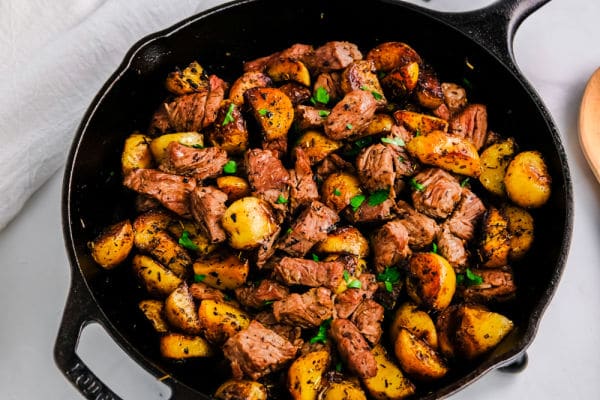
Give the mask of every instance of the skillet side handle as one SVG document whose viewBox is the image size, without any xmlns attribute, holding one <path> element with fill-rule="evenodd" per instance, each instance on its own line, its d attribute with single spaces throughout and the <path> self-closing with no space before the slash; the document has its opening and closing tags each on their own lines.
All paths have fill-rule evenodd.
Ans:
<svg viewBox="0 0 600 400">
<path fill-rule="evenodd" d="M 458 29 L 492 52 L 497 57 L 514 71 L 518 72 L 514 56 L 513 47 L 514 36 L 518 28 L 525 19 L 535 11 L 551 0 L 499 0 L 489 6 L 478 10 L 459 13 L 433 12 L 440 18 Z"/>
<path fill-rule="evenodd" d="M 55 361 L 63 373 L 84 397 L 90 400 L 121 400 L 121 398 L 107 387 L 87 366 L 76 353 L 76 349 L 82 329 L 91 321 L 100 321 L 99 311 L 90 296 L 81 279 L 73 277 L 70 289 L 54 349 L 54 355 Z"/>
</svg>

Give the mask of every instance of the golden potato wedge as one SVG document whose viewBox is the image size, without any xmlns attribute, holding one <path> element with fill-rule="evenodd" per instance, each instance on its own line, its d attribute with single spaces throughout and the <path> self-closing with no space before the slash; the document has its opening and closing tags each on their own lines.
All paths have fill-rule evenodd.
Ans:
<svg viewBox="0 0 600 400">
<path fill-rule="evenodd" d="M 376 113 L 365 129 L 361 134 L 361 136 L 365 136 L 390 133 L 394 124 L 394 120 L 389 114 Z"/>
<path fill-rule="evenodd" d="M 427 65 L 422 65 L 419 72 L 418 81 L 414 93 L 419 104 L 423 107 L 433 110 L 443 104 L 444 100 L 443 90 L 434 69 Z"/>
<path fill-rule="evenodd" d="M 369 253 L 369 242 L 358 229 L 352 226 L 344 226 L 336 229 L 332 232 L 328 234 L 326 239 L 319 243 L 315 249 L 316 253 L 333 254 L 351 254 L 363 258 L 367 257 Z"/>
<path fill-rule="evenodd" d="M 440 118 L 429 115 L 406 110 L 399 110 L 394 113 L 394 117 L 397 123 L 403 126 L 411 132 L 414 133 L 419 133 L 419 135 L 425 135 L 433 131 L 440 131 L 447 132 L 448 126 L 448 122 Z"/>
<path fill-rule="evenodd" d="M 381 80 L 381 84 L 390 97 L 402 99 L 410 95 L 417 85 L 419 76 L 419 62 L 411 62 L 393 70 L 386 74 Z"/>
<path fill-rule="evenodd" d="M 415 393 L 415 385 L 407 378 L 406 378 L 400 369 L 388 356 L 383 346 L 378 343 L 371 351 L 375 358 L 377 363 L 377 374 L 373 377 L 364 379 L 363 382 L 368 391 L 373 398 L 379 400 L 400 400 L 412 395 Z"/>
<path fill-rule="evenodd" d="M 423 163 L 436 166 L 449 171 L 459 174 L 477 178 L 481 173 L 480 159 L 477 150 L 471 142 L 465 139 L 444 133 L 443 131 L 433 131 L 427 134 L 415 137 L 406 144 L 407 149 L 411 155 L 417 158 Z"/>
<path fill-rule="evenodd" d="M 400 42 L 385 42 L 375 47 L 368 52 L 366 59 L 374 62 L 376 70 L 386 72 L 411 63 L 421 63 L 421 58 L 415 50 L 407 44 Z"/>
<path fill-rule="evenodd" d="M 293 123 L 294 117 L 294 108 L 292 103 L 288 96 L 278 88 L 256 87 L 247 90 L 245 93 L 245 99 L 249 105 L 254 116 L 261 128 L 263 136 L 263 140 L 268 142 L 288 137 L 287 133 Z"/>
<path fill-rule="evenodd" d="M 520 153 L 515 156 L 508 166 L 504 178 L 504 183 L 508 197 L 516 204 L 524 208 L 535 208 L 540 207 L 548 201 L 551 193 L 551 177 L 548 172 L 545 162 L 540 152 L 536 151 L 526 151 Z"/>
<path fill-rule="evenodd" d="M 159 300 L 143 300 L 138 303 L 138 307 L 144 315 L 152 325 L 155 330 L 159 333 L 166 333 L 169 329 L 168 325 L 163 316 L 164 302 Z"/>
<path fill-rule="evenodd" d="M 508 221 L 504 214 L 498 209 L 492 206 L 488 210 L 484 216 L 482 223 L 482 236 L 478 252 L 481 262 L 481 266 L 493 268 L 507 265 L 510 251 L 510 234 L 508 230 Z"/>
<path fill-rule="evenodd" d="M 121 158 L 121 164 L 123 175 L 125 175 L 133 170 L 143 168 L 151 168 L 153 165 L 153 159 L 150 147 L 151 138 L 145 135 L 139 133 L 135 133 L 126 138 Z"/>
<path fill-rule="evenodd" d="M 216 354 L 215 352 L 206 340 L 199 336 L 191 336 L 178 333 L 167 333 L 160 338 L 160 352 L 163 357 L 173 359 L 184 359 L 202 357 L 210 357 Z"/>
<path fill-rule="evenodd" d="M 448 368 L 436 351 L 415 336 L 405 328 L 401 328 L 394 344 L 394 351 L 401 368 L 409 375 L 417 379 L 427 381 L 441 378 L 448 372 Z"/>
<path fill-rule="evenodd" d="M 266 388 L 262 383 L 255 381 L 230 379 L 221 384 L 214 394 L 214 398 L 220 400 L 268 400 L 268 393 Z"/>
<path fill-rule="evenodd" d="M 380 107 L 385 106 L 387 103 L 385 96 L 374 67 L 374 62 L 370 60 L 355 60 L 342 71 L 340 82 L 340 87 L 344 93 L 348 93 L 354 90 L 363 90 L 371 93 Z"/>
<path fill-rule="evenodd" d="M 340 142 L 332 140 L 320 132 L 312 130 L 308 130 L 301 136 L 296 145 L 302 148 L 304 152 L 309 159 L 311 165 L 314 165 L 323 160 L 330 154 L 338 149 L 343 145 Z"/>
<path fill-rule="evenodd" d="M 327 385 L 319 394 L 318 399 L 321 400 L 367 400 L 366 395 L 359 384 L 347 380 L 343 380 L 338 382 L 330 381 Z"/>
<path fill-rule="evenodd" d="M 271 207 L 263 200 L 253 196 L 249 196 L 234 201 L 227 209 L 221 220 L 223 228 L 227 231 L 230 245 L 235 249 L 246 250 L 255 248 L 268 241 L 278 228 L 272 213 Z"/>
<path fill-rule="evenodd" d="M 181 240 L 185 240 L 183 236 L 187 237 L 195 247 L 194 252 L 199 255 L 204 255 L 209 254 L 215 250 L 218 246 L 210 241 L 210 240 L 195 221 L 185 220 L 172 220 L 166 228 L 175 238 L 178 238 L 178 242 Z M 189 245 L 187 250 L 192 250 Z"/>
<path fill-rule="evenodd" d="M 227 194 L 229 201 L 233 201 L 250 195 L 250 188 L 249 184 L 247 180 L 241 177 L 229 175 L 227 176 L 221 176 L 216 179 L 217 188 L 226 194 Z"/>
<path fill-rule="evenodd" d="M 132 263 L 133 269 L 143 285 L 150 294 L 162 297 L 166 297 L 178 287 L 182 282 L 182 280 L 170 270 L 146 255 L 134 255 Z"/>
<path fill-rule="evenodd" d="M 409 301 L 402 304 L 397 310 L 390 326 L 390 339 L 393 344 L 396 340 L 401 327 L 406 329 L 419 339 L 422 340 L 433 349 L 437 349 L 438 345 L 438 338 L 435 325 L 431 317 L 424 311 L 419 309 L 417 305 Z"/>
<path fill-rule="evenodd" d="M 129 255 L 134 244 L 134 233 L 133 228 L 129 220 L 123 220 L 106 228 L 92 241 L 88 244 L 93 258 L 101 267 L 108 269 L 112 269 L 126 260 Z"/>
<path fill-rule="evenodd" d="M 410 297 L 416 304 L 421 305 L 431 310 L 441 311 L 449 305 L 456 290 L 456 276 L 454 270 L 447 260 L 441 256 L 435 253 L 431 253 L 417 252 L 412 255 L 409 261 L 408 272 L 406 280 L 406 285 L 407 291 Z"/>
<path fill-rule="evenodd" d="M 190 256 L 183 247 L 179 244 L 177 240 L 172 237 L 165 231 L 160 230 L 154 233 L 149 242 L 142 242 L 136 233 L 134 237 L 134 241 L 137 248 L 149 254 L 158 260 L 162 264 L 172 271 L 178 276 L 183 278 L 189 275 L 189 268 L 192 263 Z"/>
<path fill-rule="evenodd" d="M 204 136 L 197 132 L 179 132 L 177 133 L 171 133 L 162 135 L 155 138 L 150 143 L 150 149 L 156 163 L 161 163 L 166 155 L 166 149 L 171 142 L 177 142 L 183 145 L 191 147 L 204 147 Z"/>
<path fill-rule="evenodd" d="M 316 400 L 319 392 L 324 382 L 323 375 L 328 369 L 330 361 L 330 355 L 328 350 L 320 350 L 305 354 L 297 358 L 290 366 L 288 370 L 288 389 L 291 395 L 294 400 Z"/>
<path fill-rule="evenodd" d="M 241 111 L 241 108 L 230 100 L 226 100 L 221 103 L 213 128 L 209 134 L 209 140 L 211 144 L 224 150 L 229 154 L 243 154 L 247 149 L 249 145 L 249 135 L 245 120 Z"/>
<path fill-rule="evenodd" d="M 198 259 L 193 263 L 194 276 L 199 277 L 203 277 L 201 281 L 212 287 L 219 289 L 235 289 L 245 283 L 249 272 L 249 265 L 248 260 L 242 260 L 236 255 L 225 251 L 221 251 Z"/>
<path fill-rule="evenodd" d="M 481 165 L 481 174 L 479 180 L 485 189 L 498 196 L 503 196 L 506 194 L 504 182 L 504 177 L 508 166 L 516 150 L 516 146 L 514 139 L 510 138 L 494 144 L 484 150 L 480 155 Z"/>
<path fill-rule="evenodd" d="M 208 77 L 207 77 L 203 68 L 197 61 L 192 61 L 185 69 L 181 70 L 178 69 L 168 74 L 165 83 L 165 88 L 175 95 L 182 95 L 208 90 L 209 84 Z"/>
<path fill-rule="evenodd" d="M 360 182 L 356 176 L 346 172 L 337 172 L 329 175 L 322 184 L 321 193 L 323 203 L 338 213 L 349 205 L 352 198 L 362 193 Z"/>
<path fill-rule="evenodd" d="M 251 320 L 250 316 L 241 310 L 228 303 L 209 299 L 205 299 L 200 304 L 198 311 L 198 316 L 203 334 L 210 342 L 219 344 L 224 343 L 227 339 L 248 326 Z"/>
<path fill-rule="evenodd" d="M 271 86 L 272 80 L 268 76 L 261 72 L 257 71 L 248 71 L 239 77 L 233 84 L 229 92 L 229 99 L 238 106 L 244 105 L 244 95 L 247 90 L 256 87 L 266 87 Z"/>
<path fill-rule="evenodd" d="M 502 206 L 502 211 L 508 222 L 507 228 L 510 236 L 510 243 L 509 260 L 517 260 L 523 257 L 532 246 L 534 239 L 534 220 L 530 213 L 524 209 L 516 206 L 508 205 Z"/>
<path fill-rule="evenodd" d="M 487 352 L 499 344 L 508 334 L 512 330 L 514 325 L 512 321 L 506 317 L 498 313 L 492 312 L 481 306 L 462 305 L 458 312 L 460 321 L 457 326 L 456 335 L 456 348 L 462 355 L 468 359 L 473 359 Z"/>
<path fill-rule="evenodd" d="M 136 247 L 142 250 L 151 247 L 150 243 L 155 232 L 167 229 L 174 221 L 172 215 L 162 210 L 151 210 L 139 215 L 134 221 L 133 226 L 135 235 L 134 236 L 134 243 Z"/>
<path fill-rule="evenodd" d="M 266 66 L 265 72 L 274 82 L 289 81 L 294 81 L 308 87 L 311 85 L 311 80 L 309 70 L 303 62 L 288 58 L 275 57 Z"/>
<path fill-rule="evenodd" d="M 190 293 L 187 285 L 185 282 L 181 284 L 165 299 L 164 312 L 166 319 L 172 327 L 187 334 L 194 335 L 199 334 L 201 327 L 199 318 L 196 310 L 196 306 Z"/>
</svg>

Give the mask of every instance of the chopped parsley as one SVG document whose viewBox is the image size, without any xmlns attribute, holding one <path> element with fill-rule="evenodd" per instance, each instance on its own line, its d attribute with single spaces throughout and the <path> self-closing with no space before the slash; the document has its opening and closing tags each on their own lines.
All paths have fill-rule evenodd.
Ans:
<svg viewBox="0 0 600 400">
<path fill-rule="evenodd" d="M 462 80 L 462 81 L 464 85 L 467 89 L 472 89 L 472 84 L 465 76 Z"/>
<path fill-rule="evenodd" d="M 343 368 L 343 365 L 341 361 L 337 363 L 336 362 L 335 369 L 338 372 L 342 372 Z"/>
<path fill-rule="evenodd" d="M 376 100 L 380 100 L 383 98 L 382 94 L 379 93 L 375 91 L 369 89 L 366 85 L 362 85 L 361 87 L 360 85 L 360 89 L 364 91 L 370 91 L 370 92 Z"/>
<path fill-rule="evenodd" d="M 388 144 L 393 144 L 399 146 L 405 146 L 405 142 L 400 138 L 393 138 L 383 137 L 380 142 Z"/>
<path fill-rule="evenodd" d="M 236 161 L 232 160 L 229 160 L 223 167 L 223 171 L 228 174 L 235 174 L 237 171 L 237 165 Z"/>
<path fill-rule="evenodd" d="M 368 199 L 368 205 L 371 206 L 376 206 L 384 202 L 389 196 L 389 190 L 385 190 L 381 189 L 383 190 L 378 190 L 370 194 L 369 198 Z"/>
<path fill-rule="evenodd" d="M 320 261 L 319 256 L 317 254 L 313 253 L 311 254 L 313 261 L 318 262 Z"/>
<path fill-rule="evenodd" d="M 319 113 L 319 116 L 323 118 L 327 117 L 330 113 L 330 111 L 324 110 L 319 110 L 318 115 Z"/>
<path fill-rule="evenodd" d="M 310 100 L 313 105 L 317 103 L 326 104 L 329 102 L 330 98 L 328 91 L 324 88 L 322 87 L 318 87 L 315 92 L 313 96 Z"/>
<path fill-rule="evenodd" d="M 465 187 L 469 182 L 470 178 L 468 177 L 467 177 L 461 181 L 460 185 L 461 187 Z"/>
<path fill-rule="evenodd" d="M 232 114 L 236 104 L 232 103 L 229 106 L 224 118 L 223 123 L 222 121 L 222 126 L 224 126 L 234 121 L 233 115 Z"/>
<path fill-rule="evenodd" d="M 194 251 L 199 250 L 199 248 L 191 239 L 187 230 L 184 230 L 181 235 L 181 236 L 178 241 L 179 244 L 185 248 L 189 250 L 193 250 Z"/>
<path fill-rule="evenodd" d="M 377 281 L 384 282 L 386 290 L 389 292 L 393 292 L 393 285 L 400 281 L 401 275 L 399 269 L 395 267 L 386 267 L 383 273 L 379 273 L 377 276 Z"/>
<path fill-rule="evenodd" d="M 419 129 L 417 129 L 414 134 L 414 138 L 415 137 L 421 136 L 421 133 Z"/>
<path fill-rule="evenodd" d="M 203 282 L 205 280 L 206 276 L 205 274 L 195 274 L 194 277 L 194 282 L 198 282 L 196 283 Z"/>
<path fill-rule="evenodd" d="M 202 149 L 205 147 L 201 144 L 193 144 L 191 147 L 198 149 Z"/>
<path fill-rule="evenodd" d="M 318 331 L 316 335 L 310 339 L 310 343 L 312 344 L 320 342 L 324 344 L 328 343 L 327 342 L 327 331 L 331 323 L 332 319 L 330 318 L 326 320 L 319 326 L 319 327 Z"/>
<path fill-rule="evenodd" d="M 280 193 L 276 201 L 277 204 L 285 204 L 289 201 L 281 194 Z"/>
<path fill-rule="evenodd" d="M 405 161 L 404 157 L 400 156 L 399 158 L 399 162 L 403 163 Z"/>
<path fill-rule="evenodd" d="M 372 138 L 371 136 L 367 136 L 367 137 L 362 138 L 355 141 L 354 144 L 356 147 L 360 149 L 365 147 L 371 144 L 372 142 Z"/>
<path fill-rule="evenodd" d="M 333 193 L 335 196 L 339 196 L 341 195 L 341 191 L 337 188 L 334 188 Z"/>
<path fill-rule="evenodd" d="M 263 116 L 267 116 L 265 117 L 269 118 L 273 115 L 272 114 L 269 110 L 265 109 L 259 109 L 258 111 L 259 115 Z"/>
<path fill-rule="evenodd" d="M 267 300 L 263 302 L 263 306 L 267 306 L 273 304 L 274 300 Z"/>
<path fill-rule="evenodd" d="M 464 284 L 467 286 L 477 286 L 482 284 L 483 282 L 483 278 L 473 272 L 468 268 L 467 268 L 464 274 L 457 274 L 456 279 L 458 284 Z"/>
<path fill-rule="evenodd" d="M 343 278 L 347 285 L 347 288 L 354 288 L 359 289 L 363 286 L 359 280 L 351 278 L 350 273 L 346 270 L 344 270 L 343 274 Z"/>
<path fill-rule="evenodd" d="M 432 253 L 433 253 L 437 254 L 438 252 L 438 248 L 437 243 L 433 242 L 432 245 Z"/>
<path fill-rule="evenodd" d="M 349 130 L 353 129 L 353 125 L 349 123 L 347 124 L 346 125 L 346 129 Z"/>
<path fill-rule="evenodd" d="M 286 234 L 290 234 L 294 231 L 293 230 L 291 227 L 287 229 Z"/>
<path fill-rule="evenodd" d="M 413 176 L 410 181 L 411 186 L 416 190 L 421 191 L 425 189 L 425 186 L 422 184 L 416 181 L 416 180 Z"/>
<path fill-rule="evenodd" d="M 360 194 L 351 198 L 350 203 L 351 206 L 354 212 L 358 211 L 357 210 L 366 199 L 366 196 L 362 194 Z"/>
</svg>

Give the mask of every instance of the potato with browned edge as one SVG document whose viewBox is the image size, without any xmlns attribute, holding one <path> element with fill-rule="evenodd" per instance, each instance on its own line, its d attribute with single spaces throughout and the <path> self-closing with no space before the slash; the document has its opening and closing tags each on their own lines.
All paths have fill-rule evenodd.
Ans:
<svg viewBox="0 0 600 400">
<path fill-rule="evenodd" d="M 329 233 L 325 239 L 319 243 L 315 249 L 316 253 L 335 254 L 351 254 L 363 258 L 367 257 L 369 253 L 369 242 L 360 231 L 360 230 L 352 226 L 343 226 L 345 227 L 340 227 Z"/>
<path fill-rule="evenodd" d="M 195 304 L 189 291 L 187 283 L 184 282 L 169 295 L 165 301 L 164 312 L 166 319 L 173 328 L 188 334 L 195 335 L 200 333 L 201 327 Z"/>
<path fill-rule="evenodd" d="M 447 132 L 448 128 L 448 122 L 440 118 L 429 115 L 406 110 L 399 110 L 394 113 L 394 117 L 397 123 L 403 126 L 411 132 L 415 134 L 424 135 L 434 131 L 440 131 Z"/>
<path fill-rule="evenodd" d="M 160 351 L 162 356 L 166 358 L 178 360 L 201 357 L 212 357 L 215 353 L 209 343 L 203 338 L 199 336 L 193 336 L 177 333 L 168 333 L 160 337 Z"/>
<path fill-rule="evenodd" d="M 263 136 L 263 140 L 267 142 L 285 138 L 294 120 L 294 108 L 292 102 L 286 94 L 277 88 L 262 87 L 257 87 L 246 90 L 244 97 L 246 101 L 249 105 L 251 112 L 260 126 Z"/>
<path fill-rule="evenodd" d="M 508 221 L 508 225 L 507 227 L 510 237 L 510 243 L 509 260 L 517 260 L 522 258 L 532 246 L 534 238 L 534 220 L 531 214 L 524 209 L 516 206 L 508 205 L 504 205 L 501 209 Z"/>
<path fill-rule="evenodd" d="M 244 284 L 249 273 L 249 263 L 247 259 L 241 259 L 236 255 L 230 252 L 223 250 L 198 259 L 194 262 L 193 267 L 195 277 L 210 286 L 219 289 L 234 289 Z"/>
<path fill-rule="evenodd" d="M 372 397 L 378 400 L 400 400 L 408 397 L 414 394 L 416 389 L 413 383 L 405 376 L 401 370 L 388 356 L 383 346 L 378 343 L 371 351 L 374 356 L 377 363 L 377 372 L 374 377 L 363 379 L 363 383 Z"/>
<path fill-rule="evenodd" d="M 208 90 L 209 84 L 208 78 L 205 73 L 203 68 L 197 61 L 193 61 L 183 70 L 178 69 L 168 74 L 165 83 L 165 88 L 175 95 L 183 95 Z"/>
<path fill-rule="evenodd" d="M 335 211 L 339 212 L 348 206 L 352 198 L 362 193 L 360 182 L 356 176 L 347 172 L 336 172 L 329 175 L 322 184 L 321 191 L 321 196 L 323 203 Z"/>
<path fill-rule="evenodd" d="M 214 395 L 215 399 L 222 400 L 267 400 L 268 394 L 266 387 L 260 382 L 249 380 L 243 380 L 231 379 L 226 381 L 218 387 Z"/>
<path fill-rule="evenodd" d="M 407 301 L 400 306 L 396 311 L 394 318 L 390 326 L 390 338 L 391 342 L 395 342 L 399 332 L 403 328 L 405 328 L 418 338 L 428 344 L 432 349 L 437 349 L 438 345 L 438 340 L 437 333 L 434 322 L 428 313 L 420 309 L 417 305 L 410 301 Z"/>
<path fill-rule="evenodd" d="M 409 296 L 416 304 L 424 306 L 426 309 L 440 311 L 447 307 L 452 300 L 456 289 L 456 276 L 453 268 L 446 259 L 435 253 L 418 252 L 413 254 L 409 260 L 408 273 L 406 280 L 406 286 Z"/>
<path fill-rule="evenodd" d="M 486 148 L 480 155 L 481 165 L 481 174 L 479 180 L 483 187 L 492 193 L 498 196 L 504 196 L 506 193 L 504 181 L 506 170 L 516 150 L 516 144 L 514 139 L 510 138 L 493 144 Z"/>
<path fill-rule="evenodd" d="M 122 263 L 129 255 L 134 244 L 134 235 L 133 228 L 129 220 L 125 220 L 109 226 L 101 234 L 88 244 L 93 258 L 100 266 L 107 269 L 111 269 Z"/>
<path fill-rule="evenodd" d="M 138 306 L 146 318 L 152 325 L 156 332 L 161 333 L 165 333 L 169 331 L 168 325 L 164 317 L 164 302 L 159 300 L 143 300 L 138 303 Z"/>
<path fill-rule="evenodd" d="M 177 142 L 183 145 L 191 147 L 197 147 L 201 148 L 204 147 L 204 137 L 201 133 L 195 132 L 180 132 L 176 133 L 171 133 L 162 135 L 152 140 L 150 144 L 150 149 L 154 158 L 157 163 L 161 163 L 166 156 L 166 152 L 168 145 L 172 142 Z"/>
<path fill-rule="evenodd" d="M 319 393 L 318 400 L 366 400 L 366 395 L 359 384 L 353 382 L 348 380 L 343 380 L 341 381 L 330 381 L 324 389 Z"/>
<path fill-rule="evenodd" d="M 249 184 L 247 180 L 241 177 L 230 175 L 221 176 L 216 179 L 217 188 L 223 192 L 228 196 L 228 201 L 233 201 L 250 195 L 250 188 Z"/>
<path fill-rule="evenodd" d="M 252 318 L 247 313 L 232 305 L 218 300 L 204 299 L 200 304 L 198 310 L 198 314 L 202 333 L 210 342 L 220 344 L 224 343 L 227 339 L 248 326 Z"/>
<path fill-rule="evenodd" d="M 266 66 L 265 72 L 274 82 L 289 81 L 294 81 L 308 87 L 311 85 L 311 79 L 309 71 L 305 64 L 301 61 L 288 58 L 275 57 Z"/>
<path fill-rule="evenodd" d="M 513 322 L 502 314 L 490 311 L 482 305 L 462 305 L 458 311 L 458 321 L 455 337 L 455 348 L 461 355 L 468 359 L 473 359 L 489 351 L 498 345 L 510 332 L 514 326 Z"/>
<path fill-rule="evenodd" d="M 132 265 L 134 272 L 138 277 L 145 288 L 149 293 L 156 296 L 165 297 L 175 290 L 183 281 L 170 270 L 150 257 L 145 255 L 138 255 L 133 256 Z"/>
<path fill-rule="evenodd" d="M 444 362 L 437 352 L 421 340 L 416 337 L 405 328 L 401 328 L 394 344 L 394 348 L 395 354 L 402 369 L 409 375 L 420 380 L 429 381 L 441 378 L 449 371 Z"/>
<path fill-rule="evenodd" d="M 221 220 L 222 226 L 228 234 L 229 239 L 229 243 L 233 248 L 241 250 L 247 250 L 258 247 L 262 244 L 266 243 L 278 228 L 273 215 L 271 207 L 268 203 L 261 199 L 252 196 L 248 196 L 235 201 L 228 207 Z"/>
<path fill-rule="evenodd" d="M 508 221 L 503 212 L 495 207 L 490 207 L 484 216 L 482 223 L 482 236 L 478 252 L 482 266 L 491 268 L 500 267 L 507 265 L 510 252 L 510 235 L 508 229 Z"/>
<path fill-rule="evenodd" d="M 290 366 L 288 370 L 288 389 L 291 395 L 294 400 L 316 400 L 319 392 L 324 382 L 323 376 L 329 367 L 330 359 L 329 351 L 325 350 L 320 350 L 308 353 L 297 358 Z"/>
<path fill-rule="evenodd" d="M 330 154 L 340 148 L 342 144 L 329 138 L 320 132 L 313 130 L 307 130 L 298 140 L 296 145 L 302 149 L 308 158 L 311 165 L 313 165 L 325 159 Z"/>
<path fill-rule="evenodd" d="M 504 182 L 508 197 L 516 204 L 524 208 L 536 208 L 545 204 L 549 199 L 551 192 L 551 177 L 548 172 L 544 159 L 539 151 L 527 151 L 519 153 L 515 156 L 508 166 L 504 178 Z"/>
<path fill-rule="evenodd" d="M 152 168 L 154 162 L 150 146 L 151 138 L 145 135 L 136 132 L 130 135 L 125 141 L 121 159 L 122 171 L 124 175 L 136 169 L 143 169 Z"/>
</svg>

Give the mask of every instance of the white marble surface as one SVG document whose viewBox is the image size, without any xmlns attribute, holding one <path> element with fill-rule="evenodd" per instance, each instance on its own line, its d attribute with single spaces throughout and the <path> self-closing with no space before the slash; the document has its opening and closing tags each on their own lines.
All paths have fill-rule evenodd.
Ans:
<svg viewBox="0 0 600 400">
<path fill-rule="evenodd" d="M 496 399 L 600 399 L 600 289 L 600 191 L 600 187 L 589 170 L 578 145 L 577 134 L 578 106 L 587 77 L 600 65 L 600 2 L 587 0 L 554 0 L 525 21 L 517 34 L 515 47 L 518 64 L 546 103 L 560 130 L 569 158 L 575 188 L 575 220 L 573 241 L 568 264 L 554 299 L 546 312 L 535 340 L 529 349 L 529 365 L 525 371 L 515 375 L 493 372 L 451 398 L 459 400 Z M 67 292 L 70 273 L 62 238 L 60 210 L 61 169 L 28 202 L 21 213 L 0 235 L 0 275 L 2 286 L 0 293 L 0 398 L 9 400 L 36 399 L 82 399 L 53 364 L 52 350 Z M 98 326 L 92 326 L 84 330 L 78 352 L 82 357 L 105 382 L 125 399 L 164 399 L 169 397 L 169 389 L 155 380 L 131 361 Z M 460 10 L 452 0 L 438 1 L 432 0 L 428 6 L 449 10 Z M 478 0 L 470 3 L 474 7 L 486 4 L 490 1 Z"/>
</svg>

